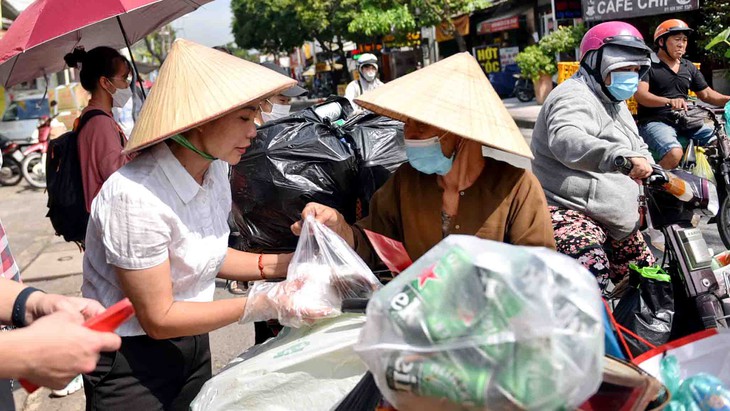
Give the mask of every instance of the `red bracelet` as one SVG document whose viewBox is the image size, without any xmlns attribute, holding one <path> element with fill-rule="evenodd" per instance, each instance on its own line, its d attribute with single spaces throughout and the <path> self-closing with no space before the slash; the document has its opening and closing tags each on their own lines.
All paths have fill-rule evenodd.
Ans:
<svg viewBox="0 0 730 411">
<path fill-rule="evenodd" d="M 261 253 L 258 258 L 258 267 L 260 274 L 260 276 L 262 280 L 266 280 L 266 278 L 264 274 L 263 257 L 263 253 Z"/>
</svg>

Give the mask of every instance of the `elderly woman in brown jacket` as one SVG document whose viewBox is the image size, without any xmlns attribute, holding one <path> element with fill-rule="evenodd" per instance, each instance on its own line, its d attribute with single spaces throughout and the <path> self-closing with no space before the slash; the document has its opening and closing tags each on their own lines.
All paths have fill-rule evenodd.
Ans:
<svg viewBox="0 0 730 411">
<path fill-rule="evenodd" d="M 363 231 L 367 229 L 402 242 L 411 258 L 416 260 L 449 234 L 464 234 L 512 244 L 555 248 L 552 225 L 541 186 L 532 173 L 482 155 L 483 145 L 526 157 L 532 157 L 526 142 L 476 62 L 468 53 L 462 53 L 398 79 L 362 96 L 357 103 L 370 110 L 404 122 L 407 160 L 372 198 L 369 216 L 350 227 L 336 210 L 317 203 L 309 203 L 303 211 L 302 216 L 313 214 L 317 220 L 329 226 L 348 242 L 368 264 L 373 265 L 379 261 Z M 301 231 L 301 222 L 291 226 L 296 235 Z"/>
</svg>

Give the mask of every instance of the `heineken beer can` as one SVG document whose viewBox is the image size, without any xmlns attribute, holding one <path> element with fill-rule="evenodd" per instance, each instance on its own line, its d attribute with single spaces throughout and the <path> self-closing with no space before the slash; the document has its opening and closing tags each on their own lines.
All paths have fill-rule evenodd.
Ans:
<svg viewBox="0 0 730 411">
<path fill-rule="evenodd" d="M 386 380 L 389 388 L 395 391 L 406 392 L 422 397 L 445 398 L 457 404 L 469 406 L 484 406 L 486 399 L 486 393 L 492 376 L 490 368 L 484 367 L 472 367 L 462 364 L 457 364 L 449 358 L 439 354 L 428 356 L 396 353 L 391 356 L 386 369 Z"/>
<path fill-rule="evenodd" d="M 477 271 L 470 256 L 460 247 L 454 247 L 432 266 L 428 268 L 391 299 L 388 309 L 390 317 L 405 340 L 414 343 L 436 343 L 468 335 L 477 323 L 486 306 L 485 297 Z"/>
</svg>

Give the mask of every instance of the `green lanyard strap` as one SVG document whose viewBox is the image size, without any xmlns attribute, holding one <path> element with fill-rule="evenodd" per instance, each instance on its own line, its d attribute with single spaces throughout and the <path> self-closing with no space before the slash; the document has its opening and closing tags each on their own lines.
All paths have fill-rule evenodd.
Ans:
<svg viewBox="0 0 730 411">
<path fill-rule="evenodd" d="M 202 151 L 197 148 L 191 143 L 183 135 L 179 134 L 172 137 L 171 136 L 171 140 L 192 151 L 196 153 L 205 159 L 211 161 L 216 160 L 216 158 L 207 153 Z"/>
</svg>

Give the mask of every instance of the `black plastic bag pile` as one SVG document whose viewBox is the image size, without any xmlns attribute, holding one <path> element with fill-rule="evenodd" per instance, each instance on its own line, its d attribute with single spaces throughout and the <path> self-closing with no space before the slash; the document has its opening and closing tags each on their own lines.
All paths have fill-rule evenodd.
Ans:
<svg viewBox="0 0 730 411">
<path fill-rule="evenodd" d="M 638 339 L 631 335 L 625 334 L 624 337 L 632 355 L 637 356 L 655 347 L 661 346 L 670 340 L 675 310 L 675 303 L 672 283 L 670 277 L 662 271 L 658 274 L 643 274 L 639 271 L 647 270 L 653 271 L 654 267 L 639 269 L 631 265 L 629 284 L 630 288 L 621 298 L 613 313 L 615 319 L 617 323 L 627 328 L 643 340 Z"/>
<path fill-rule="evenodd" d="M 399 166 L 407 160 L 405 152 L 403 133 L 403 123 L 383 116 L 370 113 L 353 117 L 343 127 L 347 135 L 357 151 L 359 162 L 359 196 L 362 207 L 362 217 L 366 216 L 369 209 L 369 200 L 378 189 L 386 182 Z"/>
<path fill-rule="evenodd" d="M 291 233 L 290 226 L 300 218 L 302 209 L 308 202 L 317 202 L 337 209 L 349 223 L 354 223 L 359 211 L 367 210 L 367 203 L 372 195 L 406 158 L 403 143 L 403 123 L 372 114 L 359 115 L 345 122 L 353 110 L 346 99 L 335 97 L 317 106 L 311 107 L 260 127 L 257 136 L 239 164 L 232 168 L 231 177 L 233 204 L 233 218 L 239 233 L 232 245 L 243 251 L 275 253 L 294 251 L 298 238 Z"/>
</svg>

